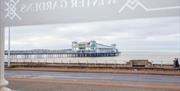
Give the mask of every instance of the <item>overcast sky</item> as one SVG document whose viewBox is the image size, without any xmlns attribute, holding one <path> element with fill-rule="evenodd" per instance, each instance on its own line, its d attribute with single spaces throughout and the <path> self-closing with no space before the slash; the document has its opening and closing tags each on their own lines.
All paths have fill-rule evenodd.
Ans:
<svg viewBox="0 0 180 91">
<path fill-rule="evenodd" d="M 72 41 L 88 41 L 95 40 L 99 43 L 101 43 L 109 45 L 114 43 L 117 44 L 117 48 L 121 51 L 155 51 L 159 52 L 163 51 L 170 52 L 180 52 L 180 17 L 166 17 L 162 18 L 156 18 L 140 19 L 124 20 L 100 22 L 81 23 L 69 24 L 48 25 L 34 26 L 12 27 L 11 30 L 11 48 L 14 49 L 58 49 L 71 48 L 71 45 Z M 7 30 L 6 28 L 6 50 L 7 48 Z"/>
</svg>

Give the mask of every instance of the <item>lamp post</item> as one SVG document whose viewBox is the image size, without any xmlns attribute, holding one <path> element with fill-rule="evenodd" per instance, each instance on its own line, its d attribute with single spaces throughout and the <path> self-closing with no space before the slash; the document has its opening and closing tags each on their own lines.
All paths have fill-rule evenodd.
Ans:
<svg viewBox="0 0 180 91">
<path fill-rule="evenodd" d="M 8 67 L 10 67 L 11 58 L 10 55 L 11 57 L 10 53 L 10 49 L 11 45 L 10 47 L 11 43 L 11 30 L 9 25 L 8 36 Z"/>
<path fill-rule="evenodd" d="M 6 79 L 5 81 L 4 72 L 4 44 L 5 40 L 4 25 L 3 16 L 2 11 L 3 13 L 2 9 L 3 11 L 2 5 L 4 0 L 0 0 L 0 91 L 12 91 L 10 89 L 6 87 L 8 85 L 8 81 Z"/>
</svg>

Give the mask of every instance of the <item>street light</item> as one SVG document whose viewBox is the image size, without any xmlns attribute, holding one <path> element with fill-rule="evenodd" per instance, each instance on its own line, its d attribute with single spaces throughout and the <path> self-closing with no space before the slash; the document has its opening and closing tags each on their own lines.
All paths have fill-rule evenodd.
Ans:
<svg viewBox="0 0 180 91">
<path fill-rule="evenodd" d="M 8 32 L 8 67 L 10 67 L 11 58 L 10 55 L 11 57 L 10 52 L 11 48 L 10 50 L 11 45 L 10 47 L 11 43 L 11 29 L 9 25 Z"/>
</svg>

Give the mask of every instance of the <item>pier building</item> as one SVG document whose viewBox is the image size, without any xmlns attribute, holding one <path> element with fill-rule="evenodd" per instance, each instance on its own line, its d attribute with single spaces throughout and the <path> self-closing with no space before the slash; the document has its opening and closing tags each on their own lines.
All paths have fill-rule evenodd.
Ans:
<svg viewBox="0 0 180 91">
<path fill-rule="evenodd" d="M 108 45 L 101 44 L 96 42 L 97 41 L 91 41 L 89 42 L 72 42 L 72 51 L 77 52 L 87 52 L 102 53 L 114 53 L 119 51 L 116 49 L 116 44 Z"/>
</svg>

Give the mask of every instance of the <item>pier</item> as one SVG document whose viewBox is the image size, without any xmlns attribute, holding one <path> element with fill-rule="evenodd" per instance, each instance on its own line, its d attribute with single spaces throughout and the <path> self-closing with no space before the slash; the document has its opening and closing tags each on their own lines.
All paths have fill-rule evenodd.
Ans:
<svg viewBox="0 0 180 91">
<path fill-rule="evenodd" d="M 72 49 L 55 50 L 42 49 L 26 50 L 11 50 L 10 53 L 12 59 L 25 58 L 23 59 L 40 58 L 58 58 L 81 57 L 108 57 L 119 56 L 120 52 L 116 48 L 116 44 L 108 45 L 101 44 L 96 42 L 97 41 L 83 42 L 74 42 L 76 41 L 72 42 Z M 6 55 L 8 55 L 8 51 L 6 49 L 5 54 Z"/>
<path fill-rule="evenodd" d="M 11 58 L 14 59 L 22 58 L 27 59 L 42 58 L 62 58 L 77 57 L 106 57 L 119 56 L 120 52 L 97 52 L 99 53 L 95 52 L 76 52 L 70 51 L 54 50 L 37 50 L 39 51 L 35 50 L 15 50 L 13 51 L 14 50 L 10 51 Z M 5 53 L 6 57 L 8 54 L 8 53 L 6 50 Z"/>
</svg>

